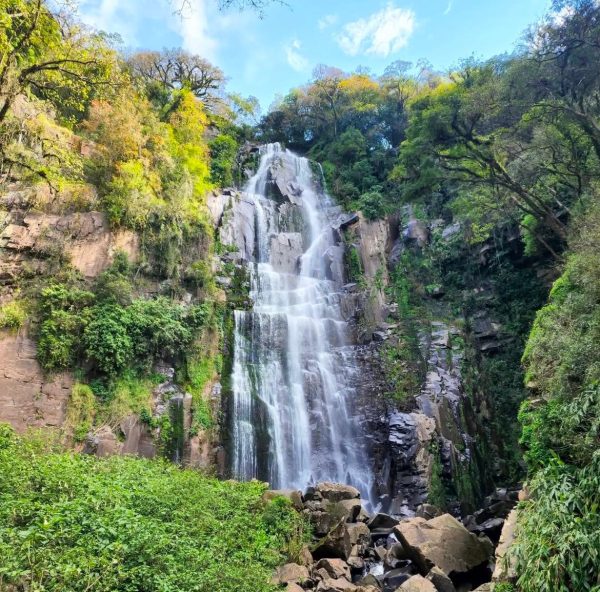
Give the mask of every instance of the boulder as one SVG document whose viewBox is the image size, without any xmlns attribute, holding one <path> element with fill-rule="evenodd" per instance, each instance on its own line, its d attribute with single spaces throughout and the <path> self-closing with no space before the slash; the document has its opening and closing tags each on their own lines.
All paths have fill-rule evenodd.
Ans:
<svg viewBox="0 0 600 592">
<path fill-rule="evenodd" d="M 361 506 L 359 513 L 356 518 L 356 521 L 361 522 L 368 522 L 371 518 L 368 512 Z"/>
<path fill-rule="evenodd" d="M 493 584 L 491 583 L 487 583 L 480 586 L 473 591 L 476 592 L 492 592 L 493 590 Z"/>
<path fill-rule="evenodd" d="M 399 524 L 399 521 L 392 517 L 386 514 L 382 513 L 377 513 L 367 524 L 370 530 L 388 529 L 391 531 L 395 526 Z"/>
<path fill-rule="evenodd" d="M 403 567 L 399 567 L 386 572 L 382 579 L 382 583 L 384 592 L 392 592 L 398 589 L 398 587 L 411 578 L 416 573 L 411 562 L 405 560 Z"/>
<path fill-rule="evenodd" d="M 347 560 L 351 555 L 353 544 L 351 541 L 349 532 L 347 527 L 352 525 L 348 525 L 342 520 L 338 525 L 333 528 L 326 536 L 322 538 L 312 552 L 313 556 L 317 559 L 324 558 L 337 558 Z"/>
<path fill-rule="evenodd" d="M 350 499 L 346 500 L 339 501 L 339 505 L 345 509 L 348 513 L 347 522 L 355 522 L 358 518 L 361 513 L 362 507 L 361 501 L 358 499 Z"/>
<path fill-rule="evenodd" d="M 317 484 L 316 489 L 321 498 L 331 502 L 339 502 L 346 500 L 356 499 L 360 498 L 360 494 L 359 490 L 351 486 L 347 485 L 328 482 L 324 482 Z"/>
<path fill-rule="evenodd" d="M 503 526 L 498 545 L 496 549 L 495 558 L 495 567 L 492 579 L 493 582 L 507 582 L 514 583 L 517 577 L 515 565 L 515 558 L 507 554 L 515 539 L 517 523 L 517 510 L 513 509 L 509 514 Z"/>
<path fill-rule="evenodd" d="M 385 566 L 391 569 L 398 567 L 398 563 L 409 558 L 404 548 L 401 543 L 394 543 L 388 548 L 383 559 Z"/>
<path fill-rule="evenodd" d="M 486 536 L 494 543 L 498 543 L 499 541 L 505 520 L 502 518 L 490 518 L 482 523 L 473 525 L 469 530 L 479 535 L 481 534 Z"/>
<path fill-rule="evenodd" d="M 311 501 L 312 502 L 319 502 L 323 500 L 323 498 L 321 494 L 316 488 L 311 486 L 306 489 L 304 493 L 304 500 L 307 502 Z"/>
<path fill-rule="evenodd" d="M 321 559 L 315 566 L 317 570 L 323 570 L 327 573 L 328 577 L 335 579 L 344 578 L 350 581 L 351 577 L 350 568 L 346 562 L 340 559 Z"/>
<path fill-rule="evenodd" d="M 304 566 L 294 563 L 288 563 L 278 568 L 275 573 L 272 579 L 272 583 L 276 585 L 283 585 L 291 582 L 294 583 L 303 582 L 309 579 L 310 575 L 308 569 Z"/>
<path fill-rule="evenodd" d="M 301 565 L 308 567 L 312 566 L 313 562 L 313 558 L 308 546 L 307 545 L 303 545 L 299 553 L 298 562 Z"/>
<path fill-rule="evenodd" d="M 365 560 L 361 557 L 357 555 L 351 555 L 347 562 L 351 569 L 354 573 L 358 572 L 363 573 L 365 566 Z"/>
<path fill-rule="evenodd" d="M 368 574 L 359 581 L 358 586 L 365 587 L 369 586 L 374 587 L 379 590 L 381 589 L 381 585 L 378 579 L 372 574 Z"/>
<path fill-rule="evenodd" d="M 291 582 L 286 585 L 286 592 L 304 592 L 303 588 L 297 584 L 292 582 Z"/>
<path fill-rule="evenodd" d="M 416 512 L 416 516 L 423 518 L 428 520 L 440 516 L 443 512 L 439 508 L 431 504 L 425 503 L 418 506 Z"/>
<path fill-rule="evenodd" d="M 426 579 L 420 575 L 415 575 L 410 578 L 402 584 L 398 590 L 398 592 L 437 592 L 435 587 L 432 582 Z"/>
<path fill-rule="evenodd" d="M 291 489 L 282 489 L 280 490 L 268 490 L 264 492 L 262 497 L 263 501 L 268 502 L 273 500 L 278 497 L 283 497 L 289 500 L 292 504 L 295 509 L 300 511 L 303 507 L 302 493 L 300 491 Z"/>
<path fill-rule="evenodd" d="M 447 575 L 451 573 L 465 573 L 478 566 L 489 561 L 493 550 L 491 542 L 485 538 L 481 539 L 471 533 L 457 520 L 449 514 L 445 514 L 428 521 L 421 518 L 413 518 L 401 523 L 394 528 L 394 532 L 409 556 L 418 567 L 422 574 L 426 575 L 432 567 L 437 566 Z"/>
<path fill-rule="evenodd" d="M 357 587 L 346 579 L 339 579 L 327 578 L 320 581 L 316 589 L 316 592 L 343 592 L 350 591 L 355 592 L 357 591 Z"/>
<path fill-rule="evenodd" d="M 439 568 L 434 566 L 427 575 L 427 579 L 432 582 L 438 592 L 457 592 L 455 587 L 451 579 Z"/>
<path fill-rule="evenodd" d="M 371 541 L 370 531 L 366 524 L 362 523 L 356 523 L 352 524 L 348 524 L 345 526 L 351 546 L 352 544 L 353 550 L 352 555 L 363 555 L 364 553 L 370 545 Z M 357 546 L 356 550 L 353 548 Z"/>
<path fill-rule="evenodd" d="M 313 528 L 314 535 L 317 537 L 324 537 L 335 527 L 340 523 L 340 516 L 335 516 L 327 512 L 308 512 L 309 520 Z M 345 522 L 345 517 L 342 518 Z"/>
</svg>

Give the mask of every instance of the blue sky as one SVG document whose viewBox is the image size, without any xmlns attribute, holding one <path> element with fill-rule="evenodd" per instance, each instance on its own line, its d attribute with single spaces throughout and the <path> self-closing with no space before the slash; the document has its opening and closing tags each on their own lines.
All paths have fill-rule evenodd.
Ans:
<svg viewBox="0 0 600 592">
<path fill-rule="evenodd" d="M 512 50 L 527 26 L 539 20 L 551 3 L 547 0 L 288 0 L 288 6 L 273 5 L 267 9 L 262 19 L 252 12 L 218 12 L 215 0 L 190 0 L 193 6 L 182 19 L 173 14 L 173 0 L 80 0 L 80 12 L 86 22 L 101 29 L 120 34 L 127 49 L 157 49 L 181 46 L 210 60 L 223 69 L 228 78 L 228 90 L 256 96 L 265 111 L 275 97 L 309 80 L 314 66 L 323 63 L 350 72 L 363 65 L 379 75 L 389 63 L 400 59 L 415 62 L 422 58 L 429 60 L 436 69 L 447 70 L 463 58 L 473 56 L 485 58 Z"/>
</svg>

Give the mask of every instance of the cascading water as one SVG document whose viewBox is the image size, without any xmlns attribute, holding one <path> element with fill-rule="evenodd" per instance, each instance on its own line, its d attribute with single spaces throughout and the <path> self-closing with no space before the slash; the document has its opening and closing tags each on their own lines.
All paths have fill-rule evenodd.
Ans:
<svg viewBox="0 0 600 592">
<path fill-rule="evenodd" d="M 336 243 L 330 215 L 339 214 L 325 193 L 318 188 L 307 159 L 299 157 L 275 144 L 262 147 L 259 169 L 245 189 L 243 199 L 253 207 L 253 244 L 245 246 L 248 253 L 253 307 L 247 311 L 235 311 L 234 363 L 232 377 L 231 441 L 232 472 L 239 479 L 261 478 L 276 488 L 301 488 L 320 481 L 344 482 L 358 487 L 366 499 L 370 498 L 371 480 L 362 433 L 358 420 L 350 412 L 355 392 L 353 385 L 357 370 L 348 324 L 342 319 L 339 293 L 343 282 L 342 249 Z M 286 186 L 285 197 L 281 191 L 282 183 Z"/>
</svg>

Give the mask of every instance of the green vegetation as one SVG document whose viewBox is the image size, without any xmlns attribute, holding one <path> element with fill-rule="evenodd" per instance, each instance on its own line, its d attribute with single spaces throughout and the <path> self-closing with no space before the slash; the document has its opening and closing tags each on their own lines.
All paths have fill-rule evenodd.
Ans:
<svg viewBox="0 0 600 592">
<path fill-rule="evenodd" d="M 231 592 L 246 589 L 261 592 L 275 590 L 269 583 L 273 569 L 302 543 L 305 531 L 301 519 L 287 500 L 280 498 L 266 505 L 260 499 L 266 485 L 257 482 L 243 483 L 221 482 L 191 470 L 182 470 L 165 462 L 116 457 L 103 459 L 59 451 L 56 445 L 40 439 L 17 438 L 8 426 L 0 425 L 0 573 L 0 588 L 22 587 L 47 592 L 69 592 L 131 590 L 163 591 L 172 590 Z"/>
<path fill-rule="evenodd" d="M 14 331 L 15 331 L 21 328 L 27 319 L 27 312 L 24 303 L 19 300 L 13 300 L 0 306 L 0 328 L 8 329 Z"/>
<path fill-rule="evenodd" d="M 78 287 L 52 283 L 41 291 L 39 308 L 40 330 L 38 346 L 38 357 L 43 367 L 48 370 L 57 370 L 82 365 L 108 378 L 118 377 L 128 368 L 148 373 L 157 358 L 176 360 L 181 359 L 194 337 L 196 332 L 205 323 L 210 306 L 206 304 L 185 307 L 162 297 L 151 299 L 130 299 L 133 288 L 127 275 L 118 271 L 122 261 L 118 262 L 100 277 L 95 292 L 86 291 Z"/>
<path fill-rule="evenodd" d="M 569 254 L 563 274 L 553 285 L 548 304 L 538 313 L 523 355 L 528 385 L 537 397 L 523 404 L 519 417 L 523 426 L 522 441 L 530 474 L 530 499 L 521 506 L 516 554 L 519 564 L 519 585 L 524 592 L 547 589 L 592 591 L 597 589 L 598 550 L 600 546 L 600 525 L 598 509 L 600 501 L 600 354 L 598 347 L 600 336 L 600 280 L 598 262 L 600 255 L 600 208 L 597 194 L 593 193 L 588 204 L 573 223 Z"/>
<path fill-rule="evenodd" d="M 71 431 L 74 442 L 80 442 L 84 440 L 92 427 L 95 413 L 95 399 L 94 394 L 91 388 L 84 384 L 77 383 L 73 385 L 68 403 L 66 417 L 64 426 L 67 431 Z"/>
</svg>

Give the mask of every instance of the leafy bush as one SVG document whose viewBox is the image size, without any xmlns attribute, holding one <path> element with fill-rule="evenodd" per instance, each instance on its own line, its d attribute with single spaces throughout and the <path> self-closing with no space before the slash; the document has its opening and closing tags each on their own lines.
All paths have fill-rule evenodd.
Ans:
<svg viewBox="0 0 600 592">
<path fill-rule="evenodd" d="M 596 197 L 573 223 L 571 249 L 563 276 L 555 282 L 547 305 L 538 312 L 523 357 L 528 385 L 535 390 L 536 399 L 523 404 L 519 416 L 523 428 L 521 441 L 531 476 L 531 496 L 520 511 L 516 552 L 520 589 L 527 592 L 543 590 L 597 592 L 600 561 L 600 440 L 600 274 L 598 263 L 600 255 L 600 206 Z"/>
<path fill-rule="evenodd" d="M 27 313 L 23 302 L 19 300 L 14 300 L 1 306 L 0 307 L 0 328 L 4 328 L 16 331 L 22 327 L 27 317 Z"/>
<path fill-rule="evenodd" d="M 572 592 L 598 592 L 598 567 L 600 563 L 600 472 L 600 454 L 596 451 L 592 460 L 584 469 L 578 469 L 554 459 L 535 475 L 530 484 L 531 499 L 520 506 L 517 543 L 514 551 L 517 559 L 518 585 L 521 592 Z"/>
<path fill-rule="evenodd" d="M 137 159 L 121 163 L 117 166 L 115 175 L 108 185 L 108 192 L 103 198 L 103 205 L 112 224 L 116 226 L 125 226 L 133 228 L 142 228 L 147 222 L 152 208 L 156 201 L 151 180 L 147 175 L 143 163 Z"/>
<path fill-rule="evenodd" d="M 133 360 L 133 343 L 128 331 L 128 320 L 127 309 L 116 305 L 105 304 L 94 307 L 90 310 L 90 320 L 85 329 L 84 336 L 84 343 L 87 358 L 93 362 L 101 371 L 108 375 L 116 375 L 122 372 Z"/>
<path fill-rule="evenodd" d="M 228 135 L 220 134 L 209 143 L 209 147 L 211 158 L 211 182 L 220 187 L 228 187 L 233 185 L 234 181 L 234 174 L 233 174 L 238 146 L 236 140 Z"/>
<path fill-rule="evenodd" d="M 116 590 L 237 592 L 241 590 L 269 592 L 275 589 L 269 582 L 273 568 L 287 559 L 281 549 L 294 549 L 303 536 L 303 526 L 299 517 L 289 505 L 278 500 L 266 506 L 260 500 L 266 485 L 257 482 L 239 483 L 208 478 L 196 471 L 179 469 L 167 463 L 120 457 L 101 459 L 68 453 L 46 452 L 34 443 L 17 439 L 8 431 L 8 437 L 0 437 L 0 554 L 0 588 L 34 588 L 41 592 L 112 592 Z M 0 435 L 8 430 L 0 427 Z"/>
<path fill-rule="evenodd" d="M 165 298 L 131 300 L 132 292 L 128 262 L 124 256 L 119 256 L 113 265 L 99 277 L 96 294 L 65 285 L 53 284 L 41 291 L 39 311 L 41 319 L 38 342 L 38 360 L 47 371 L 74 367 L 83 363 L 90 363 L 103 374 L 113 378 L 123 373 L 126 369 L 134 367 L 144 372 L 149 371 L 152 364 L 157 357 L 176 358 L 182 356 L 194 337 L 195 333 L 205 322 L 209 313 L 207 305 L 184 307 Z"/>
<path fill-rule="evenodd" d="M 88 385 L 77 383 L 73 385 L 67 407 L 65 423 L 65 427 L 71 431 L 74 441 L 79 442 L 83 441 L 92 427 L 95 413 L 95 399 L 93 391 Z"/>
<path fill-rule="evenodd" d="M 369 191 L 362 194 L 359 199 L 357 204 L 368 220 L 374 220 L 383 217 L 386 213 L 386 204 L 384 196 L 382 194 L 382 188 L 379 186 L 375 186 Z"/>
<path fill-rule="evenodd" d="M 37 355 L 39 362 L 45 370 L 59 370 L 73 367 L 81 356 L 82 348 L 82 337 L 87 321 L 87 312 L 95 296 L 90 292 L 61 284 L 52 284 L 41 291 L 39 303 L 41 322 L 38 336 Z"/>
</svg>

